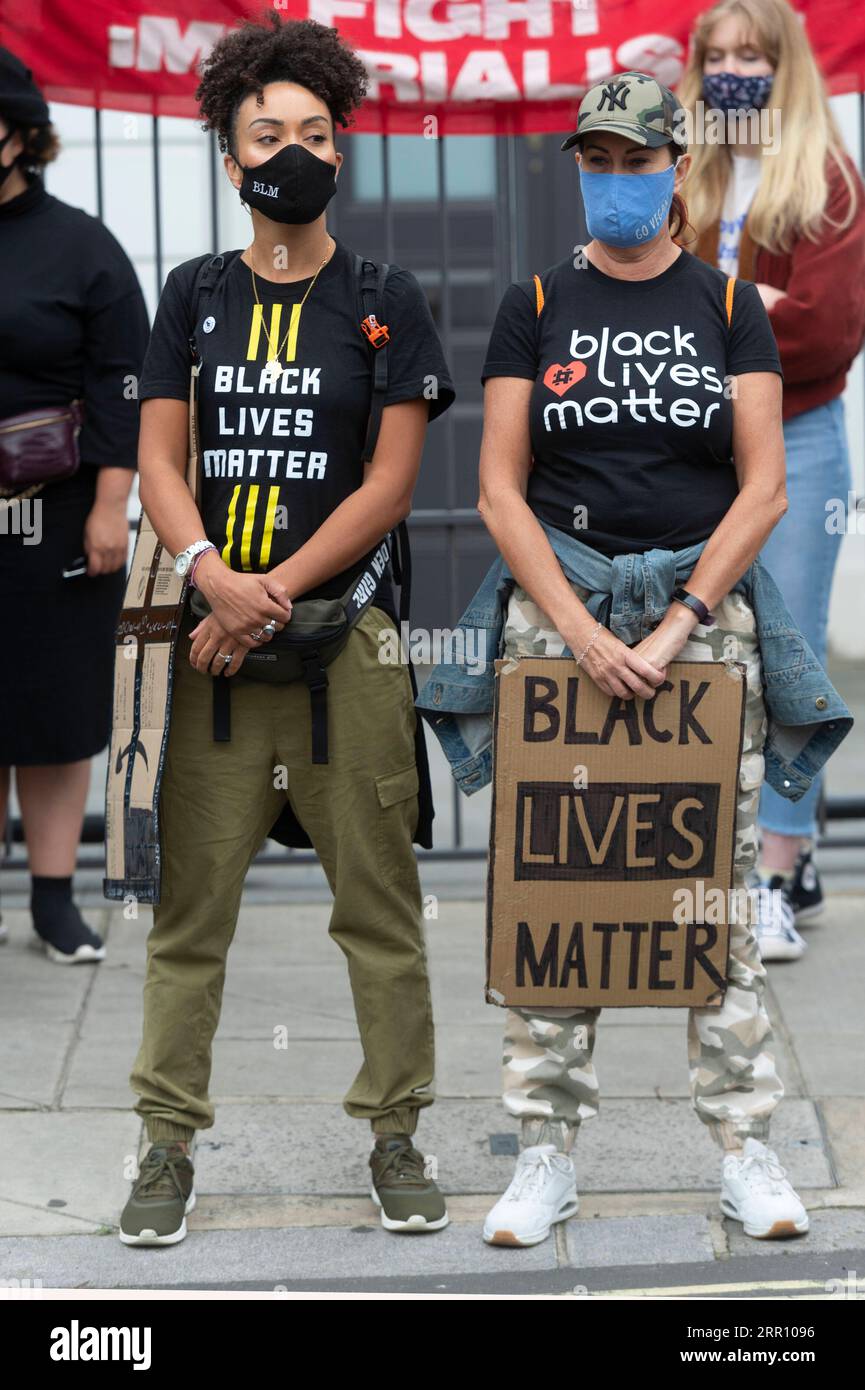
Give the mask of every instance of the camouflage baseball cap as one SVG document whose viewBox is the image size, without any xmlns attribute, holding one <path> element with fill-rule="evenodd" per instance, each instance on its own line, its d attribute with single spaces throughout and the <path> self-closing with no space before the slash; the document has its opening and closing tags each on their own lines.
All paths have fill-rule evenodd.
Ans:
<svg viewBox="0 0 865 1390">
<path fill-rule="evenodd" d="M 579 106 L 577 130 L 562 143 L 561 150 L 568 150 L 592 130 L 615 132 L 646 146 L 657 147 L 673 142 L 683 151 L 687 148 L 683 108 L 673 92 L 653 78 L 640 72 L 629 71 L 616 74 L 590 88 Z"/>
</svg>

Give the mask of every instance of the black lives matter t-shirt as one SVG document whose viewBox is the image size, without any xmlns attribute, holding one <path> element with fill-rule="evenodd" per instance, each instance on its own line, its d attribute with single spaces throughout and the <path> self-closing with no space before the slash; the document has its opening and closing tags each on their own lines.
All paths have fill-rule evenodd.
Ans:
<svg viewBox="0 0 865 1390">
<path fill-rule="evenodd" d="M 250 267 L 236 255 L 223 271 L 213 291 L 202 299 L 194 333 L 202 362 L 199 378 L 199 422 L 202 469 L 200 508 L 207 535 L 231 569 L 266 573 L 296 552 L 363 481 L 362 453 L 371 405 L 373 350 L 362 332 L 352 252 L 336 238 L 335 250 L 300 308 L 313 277 L 282 284 L 255 276 L 256 300 Z M 413 273 L 394 266 L 389 270 L 384 291 L 383 319 L 389 330 L 387 405 L 419 397 L 428 397 L 430 421 L 443 412 L 454 400 L 454 389 L 427 301 Z M 193 281 L 206 256 L 186 262 L 170 272 L 159 303 L 139 387 L 139 397 L 189 398 L 191 300 Z M 378 543 L 364 557 L 299 598 L 340 596 L 367 565 Z M 378 588 L 375 603 L 396 617 L 388 572 Z M 278 361 L 288 369 L 275 382 L 266 367 L 278 346 Z"/>
<path fill-rule="evenodd" d="M 725 301 L 727 278 L 683 249 L 670 267 L 651 279 L 628 281 L 606 275 L 590 263 L 577 268 L 569 257 L 540 276 L 545 300 L 538 316 L 535 280 L 515 282 L 505 291 L 493 329 L 481 378 L 509 376 L 532 380 L 530 434 L 533 459 L 525 495 L 536 516 L 609 556 L 655 548 L 679 549 L 708 538 L 736 497 L 738 486 L 732 459 L 733 375 L 761 371 L 783 372 L 769 319 L 754 283 L 735 281 L 732 320 L 728 331 Z"/>
</svg>

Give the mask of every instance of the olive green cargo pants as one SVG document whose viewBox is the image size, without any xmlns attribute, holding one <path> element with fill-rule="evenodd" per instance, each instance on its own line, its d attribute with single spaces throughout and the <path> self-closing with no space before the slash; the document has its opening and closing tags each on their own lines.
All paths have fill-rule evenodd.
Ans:
<svg viewBox="0 0 865 1390">
<path fill-rule="evenodd" d="M 185 1138 L 214 1124 L 214 1107 L 209 1097 L 213 1038 L 219 1021 L 228 951 L 233 940 L 246 871 L 283 807 L 285 795 L 313 843 L 335 898 L 328 931 L 346 955 L 364 1061 L 343 1102 L 349 1115 L 370 1120 L 373 1131 L 414 1133 L 419 1109 L 433 1102 L 434 1044 L 420 885 L 412 838 L 418 821 L 418 778 L 414 750 L 415 710 L 407 666 L 379 661 L 379 630 L 395 625 L 381 609 L 371 605 L 355 625 L 344 648 L 327 669 L 329 764 L 312 764 L 310 695 L 303 681 L 280 685 L 231 678 L 231 740 L 212 741 L 212 679 L 190 666 L 188 631 L 196 624 L 186 608 L 175 657 L 172 713 L 160 792 L 161 896 L 147 941 L 143 1037 L 129 1080 L 150 1139 Z M 262 1013 L 262 1046 L 270 1045 L 273 1019 Z"/>
</svg>

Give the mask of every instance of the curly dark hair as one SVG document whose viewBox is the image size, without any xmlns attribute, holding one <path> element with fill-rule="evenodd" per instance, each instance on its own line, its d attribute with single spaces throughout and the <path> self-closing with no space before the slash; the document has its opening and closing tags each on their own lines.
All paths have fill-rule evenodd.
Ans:
<svg viewBox="0 0 865 1390">
<path fill-rule="evenodd" d="M 336 29 L 311 20 L 282 20 L 273 9 L 262 16 L 262 21 L 247 20 L 220 39 L 202 65 L 202 78 L 195 94 L 204 121 L 201 129 L 217 131 L 220 151 L 235 154 L 235 128 L 238 109 L 242 101 L 254 91 L 262 101 L 264 83 L 289 80 L 310 90 L 328 106 L 334 125 L 349 126 L 353 109 L 360 105 L 367 91 L 367 72 L 354 51 L 341 40 Z"/>
<path fill-rule="evenodd" d="M 32 127 L 22 123 L 7 123 L 10 129 L 17 130 L 22 139 L 23 148 L 14 161 L 21 169 L 42 171 L 47 164 L 57 158 L 61 148 L 60 140 L 55 126 L 50 123 Z"/>
</svg>

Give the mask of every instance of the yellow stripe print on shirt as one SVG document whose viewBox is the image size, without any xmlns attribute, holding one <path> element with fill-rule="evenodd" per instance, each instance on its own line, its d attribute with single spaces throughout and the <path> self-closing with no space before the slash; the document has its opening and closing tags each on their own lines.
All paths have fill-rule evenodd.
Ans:
<svg viewBox="0 0 865 1390">
<path fill-rule="evenodd" d="M 275 515 L 279 497 L 278 485 L 264 489 L 261 485 L 238 483 L 233 490 L 226 517 L 226 540 L 221 552 L 223 561 L 231 567 L 252 571 L 252 544 L 260 493 L 267 493 L 262 500 L 264 508 L 263 525 L 258 554 L 258 570 L 265 570 L 269 564 Z M 265 361 L 277 357 L 277 346 L 281 344 L 283 303 L 271 304 L 266 332 L 263 318 L 265 306 L 257 303 L 253 306 L 246 355 L 247 361 L 256 361 L 263 346 L 266 352 Z M 295 361 L 301 306 L 298 302 L 291 306 L 287 340 L 279 355 L 284 363 Z M 232 566 L 232 553 L 237 562 Z"/>
</svg>

